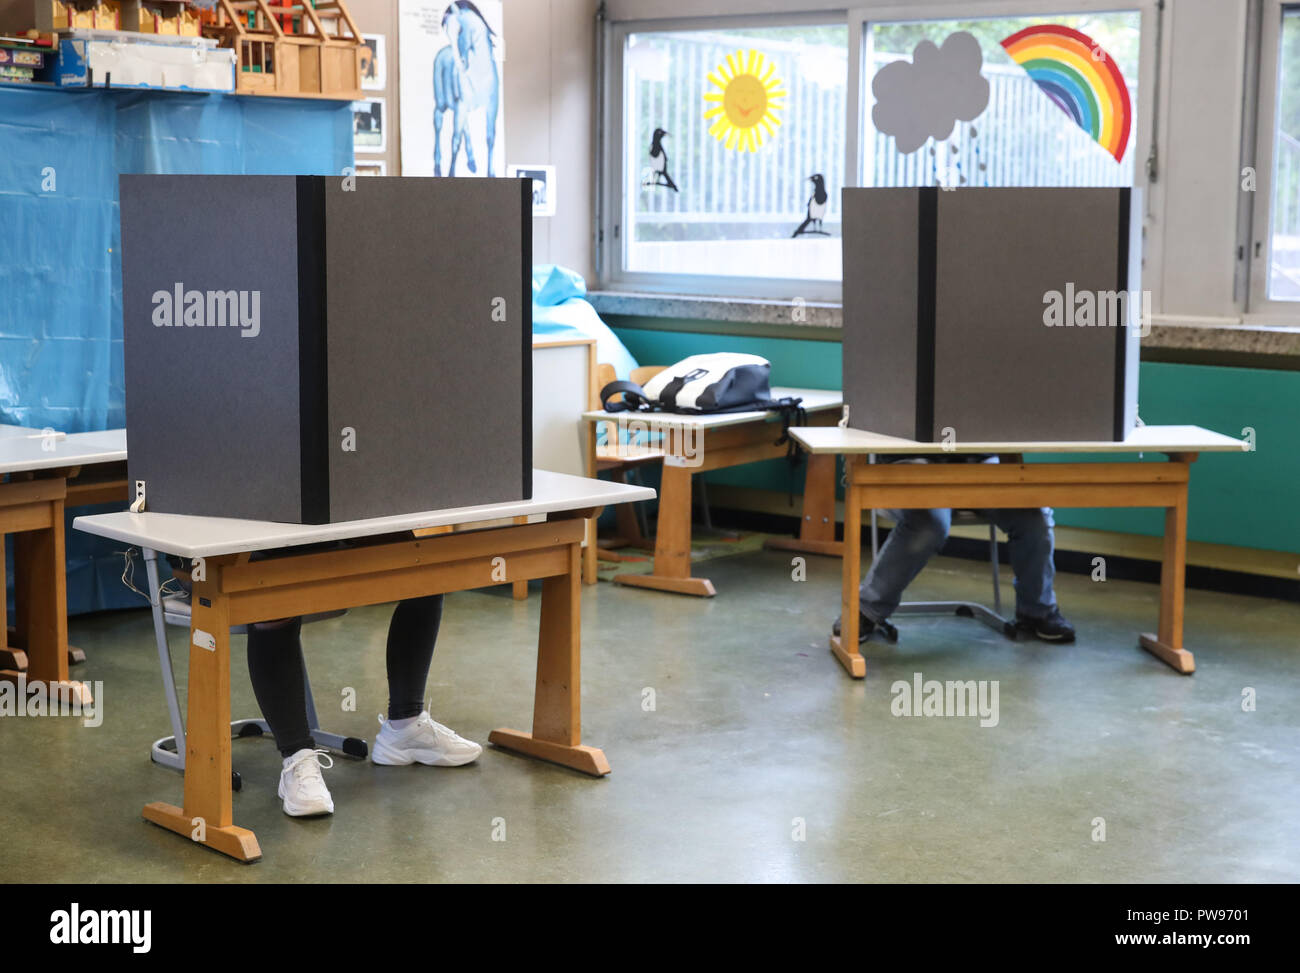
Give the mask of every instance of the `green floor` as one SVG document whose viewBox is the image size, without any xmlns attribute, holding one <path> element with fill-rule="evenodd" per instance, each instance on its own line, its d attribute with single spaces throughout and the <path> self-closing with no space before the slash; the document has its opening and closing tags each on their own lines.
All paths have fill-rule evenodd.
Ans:
<svg viewBox="0 0 1300 973">
<path fill-rule="evenodd" d="M 792 581 L 790 556 L 756 552 L 707 564 L 719 595 L 707 601 L 602 585 L 584 590 L 584 741 L 604 748 L 614 772 L 603 781 L 489 749 L 476 765 L 458 769 L 386 768 L 340 757 L 326 776 L 338 809 L 332 818 L 296 821 L 283 815 L 275 790 L 280 760 L 269 740 L 237 740 L 233 756 L 246 784 L 235 797 L 235 822 L 256 831 L 265 858 L 243 866 L 141 820 L 140 807 L 151 799 L 180 803 L 181 776 L 148 762 L 148 747 L 169 725 L 146 611 L 73 619 L 70 634 L 90 656 L 77 677 L 103 683 L 104 724 L 92 729 L 70 719 L 0 718 L 0 880 L 101 882 L 572 881 L 1300 881 L 1294 810 L 1300 802 L 1300 605 L 1190 591 L 1186 635 L 1199 671 L 1183 678 L 1136 648 L 1136 633 L 1154 625 L 1155 586 L 1063 575 L 1057 584 L 1061 604 L 1082 634 L 1076 646 L 1009 643 L 971 620 L 905 618 L 897 646 L 869 645 L 867 681 L 851 682 L 826 650 L 825 634 L 838 599 L 839 561 L 809 557 L 807 581 Z M 451 596 L 429 686 L 435 717 L 481 743 L 495 726 L 529 726 L 539 594 L 516 604 L 502 590 Z M 381 606 L 308 627 L 305 639 L 322 720 L 328 729 L 372 737 L 386 700 L 383 645 L 388 609 Z M 917 672 L 932 680 L 998 680 L 1001 721 L 988 729 L 971 717 L 893 717 L 890 685 Z M 977 563 L 937 558 L 912 588 L 911 597 L 984 597 L 988 580 Z M 235 715 L 255 715 L 239 638 L 233 679 Z M 340 711 L 345 686 L 356 689 L 356 712 Z M 185 632 L 172 631 L 182 681 Z M 1243 688 L 1257 691 L 1257 711 L 1242 712 Z M 1097 817 L 1105 820 L 1105 841 L 1093 841 Z"/>
</svg>

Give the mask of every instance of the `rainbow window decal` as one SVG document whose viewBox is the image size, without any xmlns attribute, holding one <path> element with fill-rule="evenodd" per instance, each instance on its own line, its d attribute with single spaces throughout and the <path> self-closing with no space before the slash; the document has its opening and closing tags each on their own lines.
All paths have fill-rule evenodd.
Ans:
<svg viewBox="0 0 1300 973">
<path fill-rule="evenodd" d="M 1047 24 L 1026 28 L 1004 39 L 1001 44 L 1011 58 L 1025 70 L 1045 94 L 1119 162 L 1123 157 L 1128 144 L 1132 115 L 1128 87 L 1114 59 L 1086 34 L 1062 25 Z"/>
</svg>

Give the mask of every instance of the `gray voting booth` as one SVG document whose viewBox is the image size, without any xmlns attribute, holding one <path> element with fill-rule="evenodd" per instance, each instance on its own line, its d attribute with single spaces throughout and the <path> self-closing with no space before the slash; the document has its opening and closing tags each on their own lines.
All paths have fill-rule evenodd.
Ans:
<svg viewBox="0 0 1300 973">
<path fill-rule="evenodd" d="M 852 188 L 843 190 L 843 390 L 851 427 L 921 441 L 1122 441 L 1136 423 L 1139 322 L 1143 306 L 1140 281 L 1141 211 L 1139 192 L 1126 188 L 965 188 L 952 191 L 926 188 Z"/>
<path fill-rule="evenodd" d="M 530 498 L 531 494 L 531 195 L 527 180 L 477 179 L 127 175 L 120 182 L 126 405 L 130 479 L 145 482 L 146 510 L 298 523 L 323 523 Z"/>
</svg>

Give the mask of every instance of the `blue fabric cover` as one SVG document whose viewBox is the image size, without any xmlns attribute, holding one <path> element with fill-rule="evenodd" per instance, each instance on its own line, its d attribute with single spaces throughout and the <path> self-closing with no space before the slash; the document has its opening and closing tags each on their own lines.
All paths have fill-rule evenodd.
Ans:
<svg viewBox="0 0 1300 973">
<path fill-rule="evenodd" d="M 597 340 L 597 362 L 612 364 L 619 379 L 629 379 L 631 370 L 639 364 L 623 343 L 601 319 L 593 307 L 585 298 L 587 290 L 583 277 L 575 271 L 553 264 L 535 265 L 533 272 L 533 332 L 538 335 L 551 335 L 575 332 Z"/>
<path fill-rule="evenodd" d="M 56 90 L 0 84 L 0 422 L 75 432 L 120 427 L 125 423 L 117 181 L 120 173 L 338 174 L 353 163 L 351 103 L 143 91 Z M 120 583 L 122 545 L 68 530 L 68 611 L 76 613 L 143 603 Z"/>
</svg>

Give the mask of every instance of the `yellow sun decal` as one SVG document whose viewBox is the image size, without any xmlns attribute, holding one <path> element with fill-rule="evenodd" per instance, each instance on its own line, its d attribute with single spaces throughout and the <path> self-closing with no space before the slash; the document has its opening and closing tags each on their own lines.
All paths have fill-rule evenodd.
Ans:
<svg viewBox="0 0 1300 973">
<path fill-rule="evenodd" d="M 773 136 L 781 122 L 777 114 L 785 108 L 782 100 L 787 94 L 781 81 L 775 77 L 775 65 L 760 52 L 752 49 L 747 53 L 739 50 L 707 77 L 720 90 L 706 92 L 703 99 L 711 105 L 704 113 L 705 120 L 714 120 L 708 132 L 728 148 L 754 152 L 763 144 L 765 136 Z"/>
</svg>

